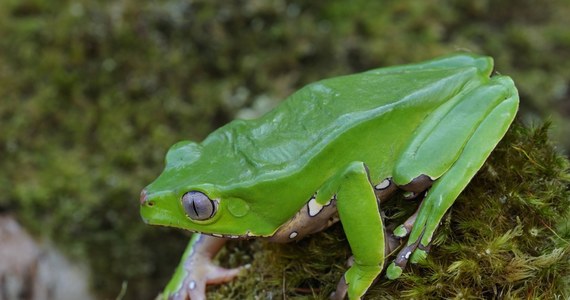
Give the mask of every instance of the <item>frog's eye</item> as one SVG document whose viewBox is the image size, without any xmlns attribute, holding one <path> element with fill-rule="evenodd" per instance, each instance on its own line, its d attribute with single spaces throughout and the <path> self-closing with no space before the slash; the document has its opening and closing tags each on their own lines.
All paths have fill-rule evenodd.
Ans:
<svg viewBox="0 0 570 300">
<path fill-rule="evenodd" d="M 200 192 L 196 191 L 191 191 L 184 194 L 182 198 L 182 204 L 187 214 L 192 220 L 196 220 L 200 221 L 209 219 L 213 217 L 216 211 L 216 206 L 215 202 L 211 200 L 204 194 Z"/>
</svg>

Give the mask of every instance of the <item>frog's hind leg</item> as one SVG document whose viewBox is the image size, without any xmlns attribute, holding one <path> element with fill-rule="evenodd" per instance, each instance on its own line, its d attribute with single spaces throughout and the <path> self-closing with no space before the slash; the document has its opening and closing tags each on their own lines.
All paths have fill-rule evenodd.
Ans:
<svg viewBox="0 0 570 300">
<path fill-rule="evenodd" d="M 387 274 L 388 278 L 397 278 L 408 260 L 417 261 L 425 257 L 434 233 L 445 213 L 483 164 L 489 155 L 504 135 L 515 116 L 518 105 L 518 96 L 512 80 L 506 77 L 497 76 L 491 79 L 490 83 L 460 95 L 461 99 L 442 112 L 435 112 L 437 120 L 429 119 L 418 130 L 417 138 L 412 141 L 396 165 L 394 176 L 396 183 L 404 183 L 418 174 L 424 174 L 435 180 L 420 207 L 407 243 L 397 256 L 395 261 L 388 267 Z"/>
<path fill-rule="evenodd" d="M 350 299 L 360 299 L 365 293 L 383 269 L 385 243 L 384 238 L 384 230 L 378 202 L 364 163 L 360 162 L 355 162 L 348 165 L 342 173 L 337 175 L 333 180 L 337 191 L 337 207 L 340 219 L 354 257 L 354 262 L 339 283 L 337 290 L 330 298 L 342 300 L 347 292 Z"/>
</svg>

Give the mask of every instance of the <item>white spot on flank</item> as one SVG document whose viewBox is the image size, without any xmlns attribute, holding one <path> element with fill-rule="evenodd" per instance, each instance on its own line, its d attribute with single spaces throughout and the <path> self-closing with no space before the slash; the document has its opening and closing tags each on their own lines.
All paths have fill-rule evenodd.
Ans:
<svg viewBox="0 0 570 300">
<path fill-rule="evenodd" d="M 323 206 L 317 202 L 315 198 L 311 198 L 309 202 L 308 203 L 308 212 L 311 217 L 315 216 L 322 210 Z"/>
<path fill-rule="evenodd" d="M 405 258 L 405 259 L 409 259 L 410 255 L 411 255 L 411 251 L 410 251 L 406 253 Z"/>
<path fill-rule="evenodd" d="M 190 290 L 194 290 L 196 287 L 196 283 L 193 279 L 188 285 L 188 287 Z"/>
<path fill-rule="evenodd" d="M 290 239 L 293 239 L 299 234 L 295 231 L 293 231 L 289 236 Z"/>
<path fill-rule="evenodd" d="M 224 235 L 218 234 L 212 234 L 212 236 L 222 238 L 223 236 Z"/>
<path fill-rule="evenodd" d="M 232 235 L 228 237 L 234 239 L 236 239 L 240 237 L 237 235 Z"/>
<path fill-rule="evenodd" d="M 388 188 L 390 184 L 390 180 L 389 179 L 385 179 L 380 183 L 378 184 L 374 187 L 378 190 L 382 190 Z"/>
</svg>

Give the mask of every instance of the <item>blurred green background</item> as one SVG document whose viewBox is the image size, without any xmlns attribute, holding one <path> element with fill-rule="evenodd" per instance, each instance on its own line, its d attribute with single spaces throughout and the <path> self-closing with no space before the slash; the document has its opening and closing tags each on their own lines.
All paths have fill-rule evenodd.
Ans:
<svg viewBox="0 0 570 300">
<path fill-rule="evenodd" d="M 494 56 L 498 73 L 512 75 L 521 93 L 521 120 L 529 122 L 546 118 L 553 121 L 552 137 L 563 149 L 570 150 L 570 0 L 392 1 L 221 1 L 187 1 L 1 0 L 0 10 L 0 211 L 12 213 L 36 236 L 49 238 L 74 259 L 86 262 L 92 269 L 92 286 L 100 298 L 116 298 L 124 281 L 128 283 L 125 299 L 146 299 L 154 297 L 172 273 L 189 236 L 184 232 L 143 225 L 138 214 L 138 194 L 162 169 L 164 155 L 169 146 L 181 139 L 201 140 L 211 131 L 237 117 L 250 118 L 265 112 L 301 86 L 319 79 L 384 66 L 414 62 L 458 51 L 468 51 Z"/>
</svg>

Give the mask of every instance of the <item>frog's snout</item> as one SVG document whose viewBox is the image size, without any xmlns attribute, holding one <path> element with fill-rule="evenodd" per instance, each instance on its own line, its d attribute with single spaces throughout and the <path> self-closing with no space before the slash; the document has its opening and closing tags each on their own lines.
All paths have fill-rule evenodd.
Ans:
<svg viewBox="0 0 570 300">
<path fill-rule="evenodd" d="M 149 204 L 149 200 L 150 202 L 146 189 L 143 189 L 140 194 L 140 209 L 141 217 L 144 223 L 149 224 L 149 221 L 147 215 L 147 211 Z"/>
<path fill-rule="evenodd" d="M 140 194 L 140 204 L 143 205 L 147 202 L 147 193 L 145 189 L 143 189 Z"/>
</svg>

